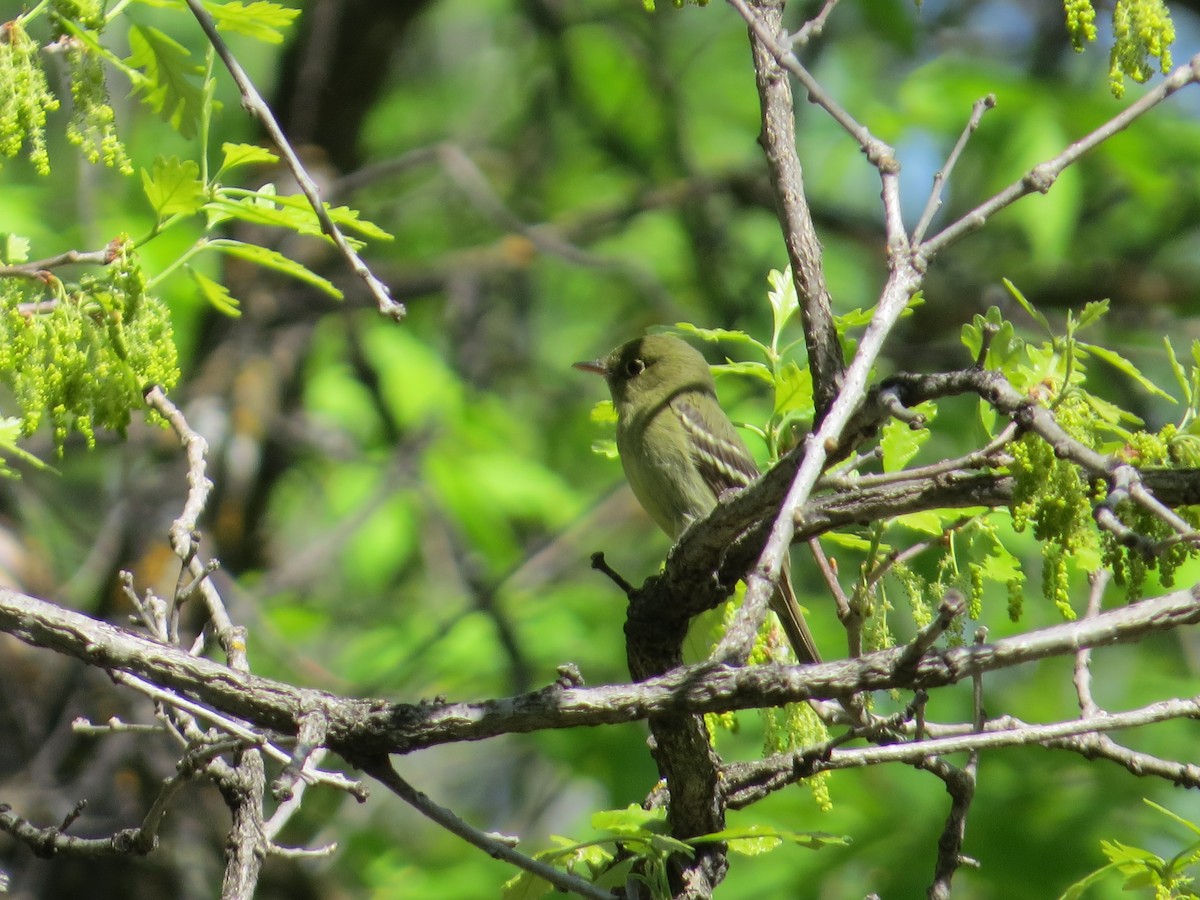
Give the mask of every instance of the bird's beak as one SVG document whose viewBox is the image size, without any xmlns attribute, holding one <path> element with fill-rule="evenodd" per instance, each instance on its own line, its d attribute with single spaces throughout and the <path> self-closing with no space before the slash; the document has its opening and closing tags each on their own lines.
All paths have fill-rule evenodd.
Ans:
<svg viewBox="0 0 1200 900">
<path fill-rule="evenodd" d="M 594 360 L 574 362 L 573 367 L 580 370 L 594 373 L 603 377 L 607 377 L 608 373 L 608 369 L 605 360 L 601 359 Z"/>
</svg>

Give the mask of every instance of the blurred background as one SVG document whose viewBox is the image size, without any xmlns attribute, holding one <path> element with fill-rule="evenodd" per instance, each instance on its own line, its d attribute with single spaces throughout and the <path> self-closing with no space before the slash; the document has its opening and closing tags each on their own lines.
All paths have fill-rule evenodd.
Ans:
<svg viewBox="0 0 1200 900">
<path fill-rule="evenodd" d="M 230 40 L 332 201 L 357 208 L 396 237 L 365 254 L 410 314 L 400 326 L 381 318 L 353 276 L 319 242 L 280 237 L 276 246 L 343 287 L 344 303 L 250 267 L 197 263 L 243 302 L 240 320 L 215 312 L 183 276 L 161 284 L 175 317 L 184 380 L 173 395 L 210 444 L 215 494 L 205 524 L 206 551 L 223 561 L 218 583 L 235 620 L 247 626 L 255 672 L 357 697 L 481 699 L 542 687 L 569 661 L 593 684 L 626 680 L 623 596 L 588 565 L 595 550 L 635 584 L 654 572 L 669 547 L 624 488 L 618 463 L 590 450 L 606 432 L 589 418 L 604 385 L 569 367 L 653 326 L 683 321 L 770 336 L 766 273 L 787 264 L 757 136 L 760 116 L 744 25 L 726 5 L 646 13 L 638 2 L 310 0 L 284 46 Z M 1085 302 L 1110 297 L 1115 311 L 1089 339 L 1113 346 L 1169 387 L 1163 335 L 1183 354 L 1200 331 L 1200 90 L 1185 90 L 1066 172 L 1048 195 L 1027 198 L 942 255 L 928 274 L 924 306 L 901 325 L 878 373 L 963 366 L 960 326 L 995 303 L 1026 329 L 1031 327 L 999 283 L 1008 277 L 1056 323 Z M 997 95 L 946 189 L 940 223 L 962 214 L 1124 107 L 1107 92 L 1108 34 L 1081 55 L 1070 50 L 1060 3 L 847 0 L 802 57 L 838 101 L 900 153 L 906 221 L 911 227 L 976 98 Z M 184 498 L 183 460 L 169 433 L 138 426 L 126 443 L 104 434 L 94 453 L 72 443 L 56 469 L 0 483 L 0 578 L 31 593 L 119 622 L 131 613 L 116 588 L 119 570 L 167 594 L 178 575 L 165 535 Z M 1172 854 L 1192 837 L 1140 803 L 1144 795 L 1200 821 L 1200 800 L 1102 763 L 1031 747 L 985 755 L 964 849 L 981 864 L 955 878 L 963 898 L 1051 897 L 1102 863 L 1102 836 Z M 71 833 L 98 835 L 136 824 L 176 756 L 166 739 L 74 736 L 73 717 L 146 719 L 146 704 L 82 665 L 0 639 L 0 799 L 37 823 L 57 823 L 83 797 L 90 805 Z M 405 778 L 482 829 L 520 835 L 531 853 L 557 834 L 588 838 L 590 813 L 641 802 L 657 780 L 641 725 L 523 735 L 430 750 L 396 760 Z M 722 898 L 923 897 L 948 805 L 940 781 L 897 765 L 835 775 L 829 813 L 800 785 L 729 820 L 849 835 L 852 846 L 735 859 Z M 367 805 L 316 789 L 280 840 L 294 845 L 340 844 L 330 859 L 267 862 L 260 898 L 493 897 L 513 871 L 430 824 L 378 788 Z M 158 851 L 145 860 L 40 860 L 0 837 L 0 861 L 16 897 L 206 898 L 216 895 L 227 815 L 216 791 L 197 784 L 172 811 Z M 877 174 L 836 124 L 798 97 L 799 149 L 837 313 L 873 305 L 886 271 Z M 33 258 L 102 246 L 120 232 L 144 233 L 154 221 L 139 182 L 79 162 L 51 121 L 52 178 L 39 178 L 22 159 L 0 168 L 0 230 L 31 237 Z M 1095 653 L 1097 700 L 1116 709 L 1195 691 L 1196 641 L 1174 636 Z M 987 711 L 1042 722 L 1077 715 L 1067 660 L 987 679 Z M 120 133 L 137 168 L 161 155 L 195 156 L 196 145 L 168 132 L 111 77 Z M 998 636 L 1058 619 L 1037 594 L 1037 546 L 1023 535 L 1031 581 L 1024 622 L 1008 623 L 1002 596 L 984 607 L 983 622 Z M 845 652 L 822 584 L 798 553 L 796 579 L 827 657 Z M 946 408 L 923 459 L 964 452 L 980 443 L 969 406 Z M 1145 750 L 1185 760 L 1195 747 L 1195 724 L 1175 723 L 1124 737 Z M 212 142 L 262 140 L 225 78 Z M 1158 425 L 1179 413 L 1122 378 L 1094 389 Z M 133 19 L 158 26 L 202 57 L 204 39 L 184 12 L 134 4 Z M 736 420 L 763 421 L 771 404 L 748 384 L 722 380 L 722 399 Z M 1200 50 L 1197 3 L 1174 3 L 1177 64 Z M 763 735 L 755 717 L 719 744 L 727 759 L 755 758 Z M 172 260 L 196 236 L 173 232 L 141 248 L 149 272 Z M 969 716 L 969 684 L 934 697 L 931 720 Z M 912 619 L 897 597 L 893 632 L 909 635 Z M 795 28 L 819 5 L 792 3 L 787 18 Z M 857 571 L 853 553 L 834 547 L 847 580 Z M 247 175 L 246 186 L 279 181 L 279 172 Z M 49 435 L 29 448 L 53 458 Z M 3 0 L 0 21 L 21 9 Z"/>
</svg>

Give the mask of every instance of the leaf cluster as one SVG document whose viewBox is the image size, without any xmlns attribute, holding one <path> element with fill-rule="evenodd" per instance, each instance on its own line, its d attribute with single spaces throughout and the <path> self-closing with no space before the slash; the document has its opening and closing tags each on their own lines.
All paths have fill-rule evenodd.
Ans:
<svg viewBox="0 0 1200 900">
<path fill-rule="evenodd" d="M 790 832 L 758 826 L 731 828 L 683 841 L 670 836 L 665 806 L 646 809 L 631 805 L 625 809 L 600 811 L 591 816 L 591 826 L 601 834 L 584 842 L 561 836 L 553 839 L 557 846 L 537 854 L 537 859 L 585 879 L 603 889 L 623 889 L 631 880 L 644 886 L 650 897 L 659 900 L 672 896 L 667 876 L 669 858 L 676 853 L 691 858 L 697 845 L 718 842 L 725 843 L 731 851 L 747 856 L 759 856 L 788 843 L 817 851 L 827 846 L 849 844 L 846 838 L 818 832 Z M 532 900 L 550 893 L 552 886 L 529 871 L 523 871 L 505 883 L 501 896 L 506 900 Z"/>
</svg>

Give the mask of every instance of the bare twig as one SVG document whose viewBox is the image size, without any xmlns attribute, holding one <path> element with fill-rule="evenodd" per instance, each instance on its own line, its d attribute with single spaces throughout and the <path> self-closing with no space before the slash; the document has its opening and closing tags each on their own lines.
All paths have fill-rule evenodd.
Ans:
<svg viewBox="0 0 1200 900">
<path fill-rule="evenodd" d="M 967 142 L 979 125 L 984 114 L 996 105 L 995 94 L 989 94 L 974 102 L 968 122 L 942 168 L 934 176 L 931 192 L 921 216 L 913 230 L 909 243 L 916 245 L 920 243 L 936 212 L 940 209 L 942 192 L 946 183 L 965 147 Z"/>
<path fill-rule="evenodd" d="M 804 47 L 813 38 L 820 36 L 829 16 L 841 0 L 825 0 L 824 5 L 817 15 L 808 21 L 790 37 L 790 43 L 794 46 Z"/>
<path fill-rule="evenodd" d="M 1140 117 L 1180 89 L 1200 80 L 1200 53 L 1186 64 L 1179 67 L 1159 84 L 1105 123 L 1070 145 L 1056 156 L 1034 167 L 1019 179 L 945 228 L 928 240 L 915 246 L 916 252 L 926 259 L 931 259 L 936 253 L 970 233 L 979 230 L 993 215 L 1027 194 L 1034 192 L 1047 193 L 1061 173 L 1086 153 L 1127 127 Z"/>
</svg>

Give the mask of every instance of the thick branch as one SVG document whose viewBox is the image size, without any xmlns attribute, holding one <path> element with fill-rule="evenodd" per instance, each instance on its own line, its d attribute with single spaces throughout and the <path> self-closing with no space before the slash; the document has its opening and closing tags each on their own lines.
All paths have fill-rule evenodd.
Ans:
<svg viewBox="0 0 1200 900">
<path fill-rule="evenodd" d="M 327 746 L 349 757 L 408 752 L 447 743 L 546 729 L 605 725 L 642 720 L 655 715 L 712 712 L 777 705 L 814 699 L 835 699 L 866 690 L 931 688 L 1051 656 L 1072 655 L 1080 648 L 1136 641 L 1148 635 L 1200 622 L 1198 587 L 1108 611 L 1090 619 L 1057 625 L 980 646 L 932 650 L 910 665 L 904 665 L 904 646 L 861 657 L 808 666 L 770 665 L 742 668 L 710 664 L 685 667 L 638 684 L 575 688 L 556 685 L 508 698 L 471 703 L 413 705 L 341 697 L 243 673 L 40 600 L 0 588 L 0 629 L 36 646 L 47 647 L 102 668 L 133 672 L 194 698 L 226 714 L 280 733 L 296 734 L 305 709 L 322 708 L 329 722 Z"/>
<path fill-rule="evenodd" d="M 835 399 L 843 367 L 842 354 L 833 320 L 830 297 L 823 273 L 821 249 L 805 194 L 802 169 L 796 149 L 793 99 L 789 80 L 772 51 L 752 26 L 749 33 L 762 115 L 762 128 L 758 139 L 766 156 L 778 214 L 804 319 L 804 333 L 813 383 L 815 420 L 819 422 Z M 778 0 L 752 0 L 751 6 L 765 26 L 777 33 L 782 29 L 783 3 Z"/>
</svg>

